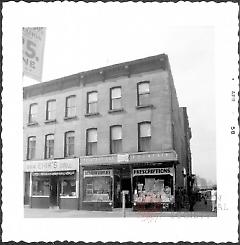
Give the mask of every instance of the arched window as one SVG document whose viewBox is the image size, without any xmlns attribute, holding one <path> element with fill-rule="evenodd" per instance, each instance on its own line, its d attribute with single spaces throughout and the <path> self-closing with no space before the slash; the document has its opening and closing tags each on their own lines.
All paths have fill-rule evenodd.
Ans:
<svg viewBox="0 0 240 245">
<path fill-rule="evenodd" d="M 49 134 L 45 136 L 45 159 L 50 159 L 54 158 L 54 134 Z"/>
<path fill-rule="evenodd" d="M 74 156 L 74 146 L 75 136 L 75 132 L 73 131 L 68 131 L 70 132 L 66 132 L 65 135 L 65 157 L 69 157 Z"/>
<path fill-rule="evenodd" d="M 96 155 L 97 153 L 97 129 L 95 128 L 90 128 L 92 129 L 87 129 L 87 138 L 86 155 Z"/>
<path fill-rule="evenodd" d="M 138 141 L 138 151 L 143 152 L 150 151 L 151 149 L 151 123 L 149 122 L 142 122 L 138 124 L 138 136 L 139 134 Z"/>
<path fill-rule="evenodd" d="M 139 82 L 137 85 L 138 96 L 137 97 L 137 104 L 138 106 L 149 105 L 150 103 L 150 88 L 149 83 L 150 85 L 149 81 L 145 81 L 143 82 Z"/>
<path fill-rule="evenodd" d="M 93 113 L 97 113 L 97 107 L 98 99 L 98 95 L 97 91 L 91 91 L 93 92 L 88 92 L 87 95 L 87 113 L 89 114 Z"/>
<path fill-rule="evenodd" d="M 35 159 L 36 147 L 36 136 L 30 136 L 29 138 L 28 136 L 28 141 L 27 156 L 27 160 L 30 160 Z"/>
<path fill-rule="evenodd" d="M 111 126 L 110 129 L 110 153 L 121 153 L 122 151 L 122 126 L 118 125 L 114 126 Z"/>
<path fill-rule="evenodd" d="M 65 117 L 75 117 L 76 115 L 76 96 L 74 95 L 70 95 L 72 96 L 68 96 L 66 99 L 66 102 Z"/>
<path fill-rule="evenodd" d="M 33 123 L 37 122 L 37 114 L 38 104 L 36 103 L 32 103 L 34 104 L 30 104 L 29 111 L 29 123 Z"/>
</svg>

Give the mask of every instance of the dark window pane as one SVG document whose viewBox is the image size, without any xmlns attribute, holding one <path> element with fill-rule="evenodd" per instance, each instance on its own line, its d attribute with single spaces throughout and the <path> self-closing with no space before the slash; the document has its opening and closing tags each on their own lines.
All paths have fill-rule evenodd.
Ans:
<svg viewBox="0 0 240 245">
<path fill-rule="evenodd" d="M 139 151 L 143 152 L 150 151 L 151 151 L 151 137 L 140 137 L 139 140 Z"/>
<path fill-rule="evenodd" d="M 88 113 L 97 113 L 97 102 L 92 102 L 94 103 L 89 103 L 88 106 Z"/>
<path fill-rule="evenodd" d="M 122 153 L 122 140 L 121 139 L 119 140 L 112 140 L 111 145 L 111 153 L 114 153 L 112 154 L 117 153 Z"/>
<path fill-rule="evenodd" d="M 97 142 L 89 142 L 87 145 L 87 155 L 97 155 Z"/>
</svg>

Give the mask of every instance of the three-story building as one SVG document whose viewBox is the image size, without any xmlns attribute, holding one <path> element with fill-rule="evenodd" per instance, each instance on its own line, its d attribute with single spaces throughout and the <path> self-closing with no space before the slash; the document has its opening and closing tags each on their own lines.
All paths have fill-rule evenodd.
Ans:
<svg viewBox="0 0 240 245">
<path fill-rule="evenodd" d="M 109 210 L 116 207 L 121 207 L 121 194 L 123 190 L 127 191 L 126 206 L 136 209 L 141 208 L 169 206 L 175 203 L 175 191 L 177 187 L 187 188 L 186 176 L 191 174 L 191 164 L 190 143 L 191 133 L 188 122 L 186 108 L 179 107 L 170 67 L 167 55 L 163 54 L 83 72 L 51 81 L 25 87 L 23 92 L 24 110 L 24 123 L 23 127 L 24 155 L 25 203 L 33 207 L 47 208 L 53 206 L 72 209 Z"/>
</svg>

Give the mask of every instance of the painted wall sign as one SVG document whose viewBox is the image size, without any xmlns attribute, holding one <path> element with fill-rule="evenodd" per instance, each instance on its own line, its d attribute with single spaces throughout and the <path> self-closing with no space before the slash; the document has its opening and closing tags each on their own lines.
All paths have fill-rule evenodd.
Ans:
<svg viewBox="0 0 240 245">
<path fill-rule="evenodd" d="M 24 172 L 51 172 L 58 171 L 79 170 L 79 159 L 77 158 L 75 159 L 67 159 L 51 160 L 33 161 L 25 161 L 24 164 Z"/>
<path fill-rule="evenodd" d="M 89 177 L 104 176 L 113 176 L 113 171 L 111 170 L 84 170 L 84 177 Z"/>
<path fill-rule="evenodd" d="M 23 74 L 41 82 L 42 78 L 43 58 L 45 42 L 46 28 L 44 27 L 25 27 L 27 28 L 23 28 L 22 34 L 23 42 Z"/>
<path fill-rule="evenodd" d="M 168 174 L 173 175 L 174 173 L 174 169 L 172 168 L 146 168 L 142 169 L 133 169 L 133 176 L 148 175 L 164 175 Z"/>
</svg>

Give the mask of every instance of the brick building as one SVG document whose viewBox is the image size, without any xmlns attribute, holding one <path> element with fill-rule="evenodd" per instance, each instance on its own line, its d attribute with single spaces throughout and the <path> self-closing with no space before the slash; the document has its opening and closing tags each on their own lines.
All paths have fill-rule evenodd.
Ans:
<svg viewBox="0 0 240 245">
<path fill-rule="evenodd" d="M 178 186 L 187 189 L 186 176 L 191 174 L 191 163 L 190 144 L 191 132 L 189 126 L 186 109 L 179 106 L 167 55 L 163 54 L 146 58 L 105 67 L 76 74 L 51 81 L 30 86 L 23 88 L 23 127 L 24 183 L 25 191 L 24 202 L 32 207 L 47 208 L 51 206 L 74 209 L 100 209 L 111 210 L 115 207 L 121 207 L 121 191 L 125 189 L 128 193 L 126 197 L 126 206 L 135 208 L 168 205 L 174 204 L 175 190 Z"/>
</svg>

